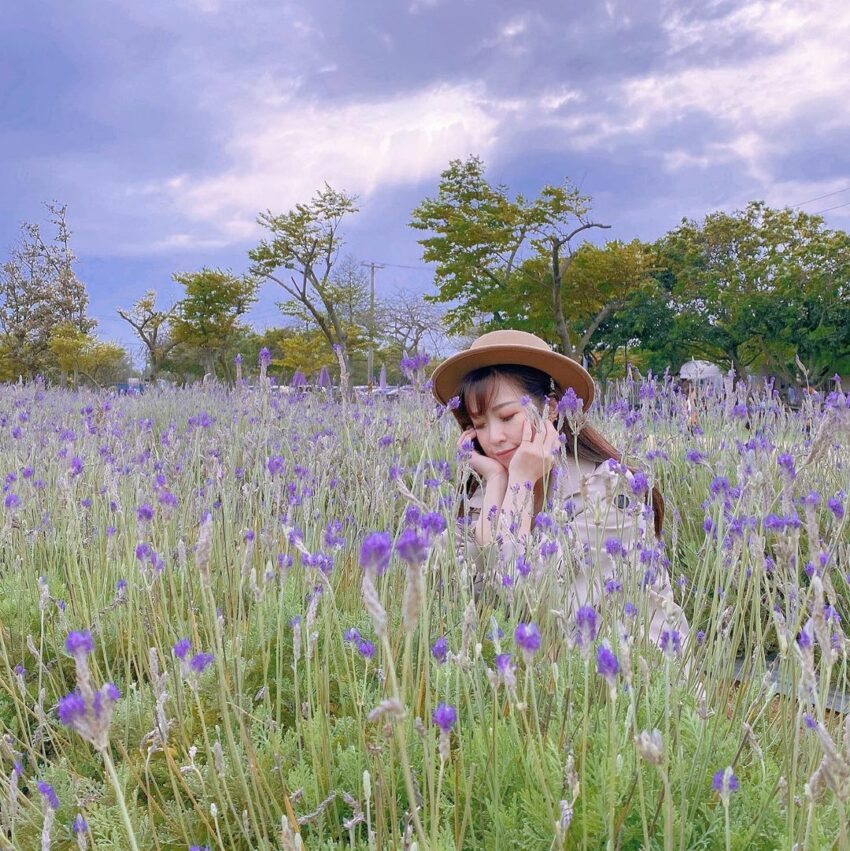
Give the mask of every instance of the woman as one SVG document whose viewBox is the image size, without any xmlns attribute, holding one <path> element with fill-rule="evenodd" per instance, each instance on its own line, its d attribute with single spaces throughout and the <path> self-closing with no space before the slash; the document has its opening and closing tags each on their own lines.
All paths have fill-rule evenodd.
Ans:
<svg viewBox="0 0 850 851">
<path fill-rule="evenodd" d="M 554 561 L 559 578 L 567 585 L 566 599 L 573 612 L 583 605 L 596 605 L 615 594 L 627 598 L 625 613 L 641 613 L 645 632 L 665 649 L 677 652 L 689 629 L 683 611 L 674 601 L 660 542 L 664 513 L 664 501 L 656 488 L 649 491 L 645 476 L 625 466 L 616 450 L 583 419 L 596 393 L 592 378 L 576 361 L 555 352 L 539 337 L 522 331 L 495 331 L 477 338 L 468 349 L 450 357 L 436 369 L 431 379 L 434 396 L 452 410 L 463 431 L 457 445 L 472 471 L 461 510 L 459 545 L 462 555 L 475 564 L 477 584 L 498 581 L 513 567 L 521 572 L 536 571 L 538 580 Z M 551 552 L 530 554 L 531 530 L 535 524 L 545 528 L 559 525 L 555 519 L 563 519 L 570 545 L 569 552 Z"/>
</svg>

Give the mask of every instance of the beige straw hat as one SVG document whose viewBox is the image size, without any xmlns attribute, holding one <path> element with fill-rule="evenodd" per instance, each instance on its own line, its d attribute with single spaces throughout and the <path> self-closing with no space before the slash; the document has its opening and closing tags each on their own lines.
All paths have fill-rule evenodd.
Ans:
<svg viewBox="0 0 850 851">
<path fill-rule="evenodd" d="M 450 356 L 436 368 L 431 377 L 433 395 L 444 405 L 455 396 L 464 377 L 471 371 L 482 367 L 509 364 L 533 367 L 542 371 L 550 376 L 562 393 L 571 387 L 583 402 L 584 411 L 588 409 L 592 402 L 595 392 L 594 382 L 589 373 L 575 360 L 553 351 L 545 341 L 531 333 L 515 330 L 500 330 L 487 333 L 477 338 L 468 349 Z"/>
</svg>

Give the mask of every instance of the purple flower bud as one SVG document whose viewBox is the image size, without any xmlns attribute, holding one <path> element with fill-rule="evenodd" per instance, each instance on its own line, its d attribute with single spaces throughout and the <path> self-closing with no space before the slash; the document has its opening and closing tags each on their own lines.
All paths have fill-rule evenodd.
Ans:
<svg viewBox="0 0 850 851">
<path fill-rule="evenodd" d="M 272 359 L 270 351 L 266 346 L 260 349 L 258 358 L 258 362 L 261 367 L 263 366 L 268 367 L 270 364 Z"/>
<path fill-rule="evenodd" d="M 515 642 L 522 650 L 528 654 L 532 654 L 538 650 L 541 644 L 541 635 L 538 626 L 532 622 L 527 624 L 520 623 L 515 630 Z"/>
<path fill-rule="evenodd" d="M 777 464 L 783 469 L 785 473 L 790 479 L 794 479 L 796 476 L 795 462 L 793 456 L 788 453 L 780 453 L 777 457 Z"/>
<path fill-rule="evenodd" d="M 424 515 L 421 520 L 421 528 L 427 535 L 431 539 L 440 534 L 448 527 L 445 518 L 439 512 L 429 512 Z"/>
<path fill-rule="evenodd" d="M 616 679 L 619 669 L 618 661 L 616 656 L 607 644 L 603 643 L 599 646 L 597 653 L 597 673 L 604 677 L 610 686 L 614 687 L 616 683 Z"/>
<path fill-rule="evenodd" d="M 153 519 L 154 514 L 154 510 L 149 504 L 145 503 L 138 507 L 137 512 L 137 519 L 142 522 L 147 522 Z"/>
<path fill-rule="evenodd" d="M 92 652 L 94 648 L 93 642 L 89 629 L 82 631 L 69 633 L 66 640 L 66 649 L 69 654 L 73 656 L 85 656 Z"/>
<path fill-rule="evenodd" d="M 199 675 L 203 673 L 206 669 L 213 661 L 214 658 L 212 653 L 198 653 L 193 656 L 189 663 L 192 670 Z"/>
<path fill-rule="evenodd" d="M 379 575 L 385 572 L 390 562 L 392 545 L 390 534 L 383 532 L 372 532 L 365 537 L 361 545 L 360 556 L 360 564 L 362 568 L 374 570 Z"/>
<path fill-rule="evenodd" d="M 85 716 L 86 712 L 86 704 L 84 698 L 76 691 L 70 693 L 59 700 L 57 707 L 57 714 L 62 724 L 69 727 L 73 726 L 77 720 Z"/>
<path fill-rule="evenodd" d="M 37 785 L 38 790 L 51 809 L 58 810 L 60 803 L 53 787 L 49 784 L 43 781 L 39 781 Z"/>
<path fill-rule="evenodd" d="M 376 650 L 375 645 L 367 640 L 361 639 L 357 645 L 359 653 L 365 658 L 370 659 L 375 656 Z"/>
<path fill-rule="evenodd" d="M 576 613 L 576 644 L 580 647 L 587 647 L 594 641 L 597 633 L 598 623 L 597 614 L 592 606 L 581 606 Z"/>
<path fill-rule="evenodd" d="M 437 639 L 431 649 L 433 658 L 440 664 L 442 664 L 446 662 L 448 651 L 448 645 L 446 637 L 442 637 Z"/>
<path fill-rule="evenodd" d="M 576 413 L 582 407 L 583 401 L 577 395 L 573 387 L 568 387 L 563 396 L 559 401 L 556 407 L 557 414 Z"/>
<path fill-rule="evenodd" d="M 739 781 L 730 768 L 718 770 L 714 775 L 712 785 L 713 789 L 722 796 L 728 796 L 730 793 L 739 789 Z"/>
<path fill-rule="evenodd" d="M 346 642 L 355 642 L 359 641 L 361 637 L 358 628 L 353 627 L 346 630 L 343 637 Z"/>
<path fill-rule="evenodd" d="M 666 629 L 661 632 L 659 639 L 659 645 L 663 653 L 670 659 L 677 655 L 681 652 L 681 638 L 680 633 L 676 630 L 668 630 Z"/>
<path fill-rule="evenodd" d="M 424 537 L 420 536 L 416 530 L 412 528 L 406 528 L 399 537 L 396 543 L 396 552 L 402 560 L 412 565 L 419 564 L 425 561 L 428 555 L 428 542 Z"/>
<path fill-rule="evenodd" d="M 185 658 L 191 648 L 191 641 L 187 638 L 183 638 L 176 642 L 173 647 L 173 653 L 176 658 L 182 660 Z"/>
<path fill-rule="evenodd" d="M 80 812 L 75 817 L 72 826 L 72 832 L 76 834 L 80 834 L 88 832 L 89 826 L 87 822 Z"/>
<path fill-rule="evenodd" d="M 440 703 L 437 708 L 433 713 L 432 718 L 433 722 L 445 733 L 449 732 L 456 722 L 457 718 L 457 712 L 455 708 L 444 703 Z"/>
</svg>

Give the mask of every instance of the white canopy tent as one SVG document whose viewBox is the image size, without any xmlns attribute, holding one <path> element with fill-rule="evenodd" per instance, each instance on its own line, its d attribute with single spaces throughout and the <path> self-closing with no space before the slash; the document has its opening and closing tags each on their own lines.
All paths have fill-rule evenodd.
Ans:
<svg viewBox="0 0 850 851">
<path fill-rule="evenodd" d="M 681 366 L 679 374 L 680 378 L 692 381 L 722 381 L 723 375 L 718 366 L 708 361 L 692 359 Z"/>
</svg>

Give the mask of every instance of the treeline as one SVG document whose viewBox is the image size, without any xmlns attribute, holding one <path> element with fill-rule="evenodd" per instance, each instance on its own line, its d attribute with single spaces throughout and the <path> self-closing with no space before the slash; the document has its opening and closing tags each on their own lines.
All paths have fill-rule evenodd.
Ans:
<svg viewBox="0 0 850 851">
<path fill-rule="evenodd" d="M 325 185 L 313 198 L 280 215 L 268 211 L 257 217 L 264 236 L 248 253 L 245 274 L 210 268 L 173 275 L 185 293 L 171 308 L 160 308 L 153 290 L 119 313 L 137 335 L 146 356 L 145 377 L 191 381 L 208 374 L 234 381 L 238 355 L 249 378 L 262 348 L 271 352 L 270 374 L 287 381 L 298 370 L 314 380 L 324 368 L 337 375 L 342 362 L 353 383 L 364 383 L 383 369 L 388 382 L 401 381 L 401 360 L 423 352 L 439 356 L 441 345 L 497 328 L 520 328 L 541 335 L 559 350 L 588 364 L 600 380 L 621 373 L 628 363 L 660 373 L 695 357 L 744 373 L 764 371 L 791 385 L 805 368 L 810 384 L 824 383 L 833 373 L 850 374 L 850 235 L 826 228 L 821 217 L 753 202 L 737 213 L 712 212 L 701 222 L 686 220 L 654 242 L 602 240 L 610 223 L 593 218 L 590 200 L 569 181 L 543 187 L 535 198 L 511 194 L 506 186 L 490 184 L 480 158 L 452 161 L 441 176 L 437 191 L 412 210 L 410 225 L 419 233 L 423 260 L 435 266 L 434 290 L 424 296 L 403 293 L 390 299 L 375 298 L 364 265 L 344 253 L 344 227 L 358 212 L 356 197 Z M 85 287 L 76 277 L 64 208 L 49 207 L 56 234 L 47 242 L 37 225 L 26 225 L 0 276 L 0 380 L 26 379 L 38 373 L 60 380 L 115 381 L 131 372 L 130 360 L 119 346 L 96 340 Z M 261 287 L 270 285 L 280 290 L 281 327 L 258 333 L 244 320 Z"/>
</svg>

